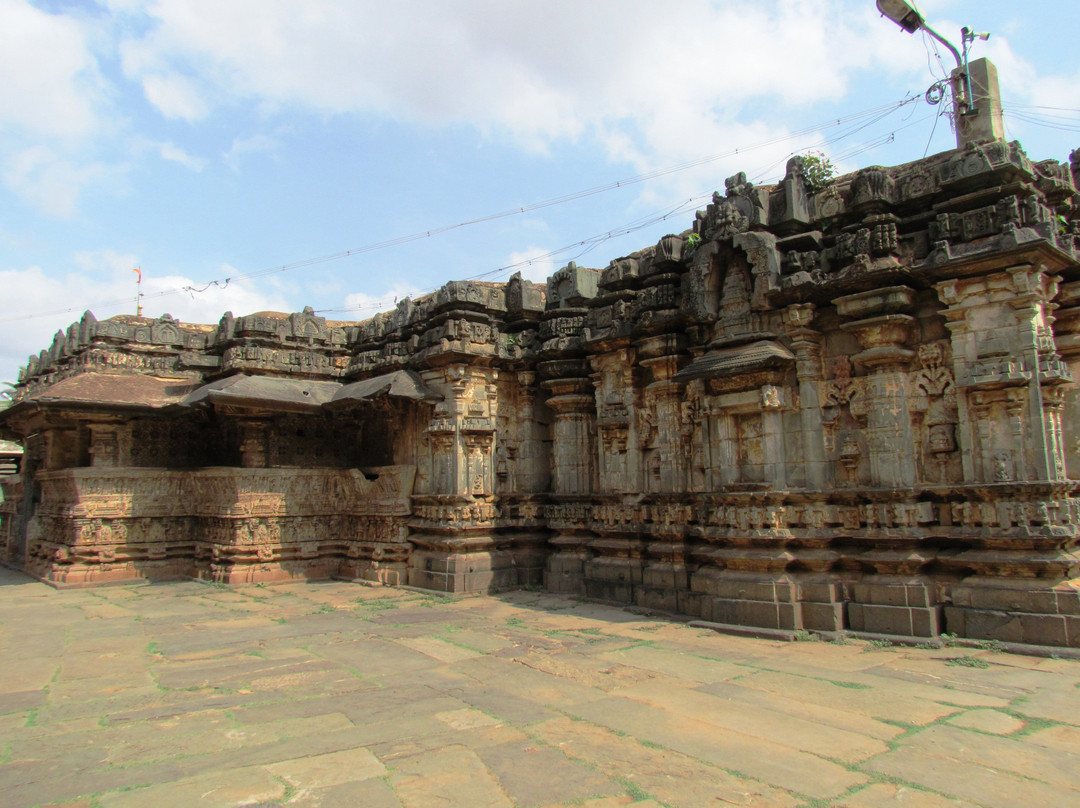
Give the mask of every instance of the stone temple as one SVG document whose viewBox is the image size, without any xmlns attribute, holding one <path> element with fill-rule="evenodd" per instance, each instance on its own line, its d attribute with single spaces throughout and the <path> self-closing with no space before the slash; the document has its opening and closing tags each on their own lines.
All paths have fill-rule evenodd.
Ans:
<svg viewBox="0 0 1080 808">
<path fill-rule="evenodd" d="M 736 174 L 687 230 L 596 270 L 569 264 L 539 286 L 515 276 L 506 283 L 456 282 L 363 322 L 332 322 L 311 312 L 226 315 L 214 326 L 121 315 L 99 322 L 88 312 L 24 368 L 1 435 L 24 446 L 21 474 L 4 479 L 0 548 L 6 561 L 55 586 L 191 576 L 229 584 L 337 577 L 461 593 L 529 586 L 746 626 L 932 637 L 947 630 L 962 637 L 1080 647 L 1080 399 L 1073 378 L 1080 360 L 1080 151 L 1068 163 L 1030 161 L 1017 144 L 993 139 L 897 167 L 870 167 L 816 187 L 799 157 L 775 186 L 755 187 Z"/>
</svg>

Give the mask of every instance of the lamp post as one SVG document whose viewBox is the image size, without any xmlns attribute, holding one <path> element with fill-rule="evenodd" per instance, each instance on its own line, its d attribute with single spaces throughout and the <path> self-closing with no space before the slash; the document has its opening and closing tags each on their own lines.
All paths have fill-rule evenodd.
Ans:
<svg viewBox="0 0 1080 808">
<path fill-rule="evenodd" d="M 979 76 L 979 98 L 984 102 L 977 106 L 971 75 L 973 66 L 968 64 L 968 46 L 976 39 L 987 40 L 990 34 L 983 32 L 974 32 L 965 26 L 962 31 L 963 54 L 951 43 L 927 25 L 923 16 L 904 0 L 875 0 L 878 10 L 908 33 L 924 31 L 947 48 L 957 62 L 951 78 L 954 101 L 953 120 L 959 148 L 973 141 L 1002 138 L 1000 103 L 996 69 L 988 60 L 978 59 L 974 66 Z"/>
<path fill-rule="evenodd" d="M 959 125 L 959 117 L 969 109 L 970 101 L 970 88 L 967 81 L 964 60 L 956 47 L 926 24 L 924 18 L 904 0 L 876 0 L 876 5 L 879 11 L 909 33 L 914 33 L 919 30 L 924 31 L 946 47 L 954 57 L 959 73 L 963 80 L 959 96 L 956 100 L 955 122 Z"/>
</svg>

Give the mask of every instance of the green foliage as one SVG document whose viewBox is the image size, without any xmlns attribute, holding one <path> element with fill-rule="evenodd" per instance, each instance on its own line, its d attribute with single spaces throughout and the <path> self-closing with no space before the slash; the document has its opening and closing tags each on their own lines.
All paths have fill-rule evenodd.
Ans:
<svg viewBox="0 0 1080 808">
<path fill-rule="evenodd" d="M 805 629 L 798 629 L 793 632 L 792 637 L 793 641 L 798 642 L 814 642 L 819 641 L 819 636 Z"/>
<path fill-rule="evenodd" d="M 687 237 L 684 252 L 685 257 L 691 257 L 700 245 L 702 241 L 701 236 L 696 233 L 692 233 Z"/>
<path fill-rule="evenodd" d="M 808 152 L 801 155 L 803 163 L 803 173 L 808 193 L 816 194 L 825 189 L 832 181 L 836 174 L 835 168 L 829 159 L 822 152 Z"/>
<path fill-rule="evenodd" d="M 946 664 L 950 666 L 957 666 L 980 669 L 985 669 L 990 667 L 990 663 L 980 657 L 968 656 L 964 656 L 947 660 Z"/>
<path fill-rule="evenodd" d="M 891 650 L 895 647 L 893 642 L 887 639 L 873 639 L 868 641 L 868 645 L 867 650 Z"/>
</svg>

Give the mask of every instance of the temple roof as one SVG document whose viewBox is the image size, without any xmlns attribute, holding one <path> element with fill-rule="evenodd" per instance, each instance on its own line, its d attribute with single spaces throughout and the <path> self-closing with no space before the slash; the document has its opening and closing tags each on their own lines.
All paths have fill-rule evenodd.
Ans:
<svg viewBox="0 0 1080 808">
<path fill-rule="evenodd" d="M 195 387 L 195 383 L 188 379 L 164 378 L 139 374 L 115 374 L 90 372 L 60 380 L 39 393 L 22 399 L 13 408 L 29 403 L 40 405 L 104 405 L 110 407 L 160 408 L 179 403 Z"/>
<path fill-rule="evenodd" d="M 401 370 L 345 385 L 332 397 L 332 403 L 347 401 L 369 400 L 379 395 L 384 395 L 428 402 L 442 400 L 443 396 L 439 394 L 426 385 L 418 374 L 409 370 Z"/>
<path fill-rule="evenodd" d="M 274 376 L 253 376 L 238 374 L 214 381 L 193 391 L 178 403 L 182 406 L 219 405 L 278 411 L 316 411 L 328 404 L 338 405 L 350 402 L 367 401 L 383 396 L 388 396 L 420 401 L 439 401 L 443 397 L 426 385 L 417 373 L 407 370 L 400 370 L 372 378 L 344 385 L 337 382 L 292 379 Z"/>
<path fill-rule="evenodd" d="M 193 391 L 180 402 L 180 406 L 217 405 L 248 407 L 281 411 L 306 411 L 317 410 L 332 398 L 341 385 L 335 382 L 302 380 L 265 376 L 249 376 L 245 374 L 237 374 L 206 384 Z"/>
</svg>

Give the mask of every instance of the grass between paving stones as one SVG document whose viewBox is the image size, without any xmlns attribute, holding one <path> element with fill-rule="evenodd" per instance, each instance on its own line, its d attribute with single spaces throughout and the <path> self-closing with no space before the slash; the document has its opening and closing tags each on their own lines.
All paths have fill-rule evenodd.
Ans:
<svg viewBox="0 0 1080 808">
<path fill-rule="evenodd" d="M 924 785 L 895 776 L 862 768 L 879 756 L 877 755 L 859 762 L 848 762 L 822 755 L 818 756 L 854 774 L 869 778 L 869 782 L 854 785 L 841 795 L 829 798 L 813 798 L 806 795 L 796 794 L 797 798 L 805 801 L 797 808 L 831 808 L 838 805 L 844 805 L 847 799 L 874 785 L 885 784 L 951 799 L 952 795 L 929 788 Z M 918 725 L 890 719 L 877 719 L 881 722 L 905 730 L 902 734 L 884 742 L 889 747 L 887 754 L 898 750 L 907 740 L 931 727 L 944 724 L 958 713 L 952 713 L 940 717 L 924 725 Z M 962 712 L 980 708 L 962 708 Z"/>
<path fill-rule="evenodd" d="M 864 652 L 876 650 L 895 651 L 896 647 L 892 641 L 887 639 L 874 639 L 868 641 Z"/>
<path fill-rule="evenodd" d="M 842 794 L 836 797 L 828 798 L 813 798 L 802 795 L 792 795 L 804 801 L 796 808 L 832 808 L 843 805 L 852 797 L 876 785 L 887 784 L 923 793 L 951 799 L 949 795 L 928 788 L 917 783 L 905 780 L 896 776 L 870 772 L 864 772 L 854 766 L 845 766 L 849 771 L 870 777 L 870 782 L 854 785 Z"/>
<path fill-rule="evenodd" d="M 1029 716 L 1022 711 L 1022 705 L 1030 699 L 1030 695 L 1021 695 L 1011 701 L 1009 707 L 1000 711 L 1024 722 L 1024 726 L 1005 737 L 1020 739 L 1040 731 L 1065 724 L 1055 720 Z M 1076 685 L 1080 688 L 1080 682 Z"/>
<path fill-rule="evenodd" d="M 624 778 L 615 778 L 626 790 L 626 793 L 636 801 L 653 800 L 663 805 L 662 803 L 631 780 Z"/>
<path fill-rule="evenodd" d="M 301 644 L 300 648 L 313 656 L 331 662 L 338 668 L 348 673 L 358 680 L 368 682 L 377 686 L 377 689 L 384 689 L 385 685 L 378 681 L 364 674 L 356 668 L 340 661 L 331 658 L 322 653 L 316 648 Z M 321 697 L 321 693 L 316 692 L 307 697 L 299 698 L 292 696 L 293 700 L 305 701 L 312 698 L 317 698 Z M 265 702 L 253 702 L 244 706 L 253 706 L 261 704 L 274 702 L 277 699 L 271 699 Z"/>
<path fill-rule="evenodd" d="M 961 657 L 950 658 L 945 660 L 945 664 L 949 666 L 956 666 L 977 669 L 987 669 L 992 666 L 988 661 L 980 657 L 974 656 L 959 656 Z"/>
<path fill-rule="evenodd" d="M 452 646 L 456 647 L 482 655 L 486 653 L 484 649 L 478 648 L 456 639 L 449 635 L 456 631 L 462 630 L 459 626 L 442 631 L 444 632 L 436 635 L 435 638 Z"/>
<path fill-rule="evenodd" d="M 399 608 L 403 604 L 399 600 L 391 598 L 367 599 L 369 598 L 356 598 L 350 602 L 355 605 L 352 610 L 354 614 L 374 614 Z"/>
</svg>

